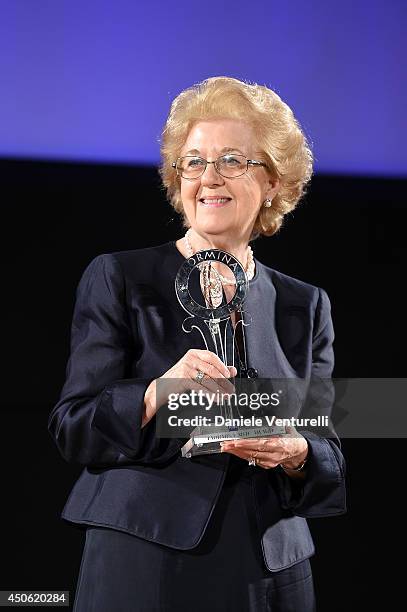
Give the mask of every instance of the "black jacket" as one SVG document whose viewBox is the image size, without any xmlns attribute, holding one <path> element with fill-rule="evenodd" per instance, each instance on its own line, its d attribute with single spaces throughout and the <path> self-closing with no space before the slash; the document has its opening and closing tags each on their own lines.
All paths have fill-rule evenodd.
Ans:
<svg viewBox="0 0 407 612">
<path fill-rule="evenodd" d="M 49 429 L 61 453 L 67 461 L 83 464 L 84 468 L 66 503 L 61 517 L 71 522 L 115 528 L 177 549 L 189 549 L 197 545 L 202 537 L 220 492 L 230 457 L 229 453 L 185 458 L 179 453 L 183 440 L 155 438 L 155 416 L 144 428 L 140 428 L 144 393 L 151 380 L 162 375 L 191 348 L 205 348 L 199 333 L 184 334 L 181 327 L 186 314 L 177 301 L 174 288 L 175 275 L 184 259 L 173 241 L 156 247 L 97 255 L 87 266 L 78 285 L 71 332 L 71 351 L 61 395 L 49 418 Z M 256 273 L 251 282 L 244 308 L 252 315 L 253 323 L 245 330 L 249 366 L 257 368 L 260 378 L 330 377 L 333 369 L 333 330 L 328 296 L 325 291 L 271 269 L 256 260 Z M 253 468 L 253 485 L 265 559 L 270 570 L 280 570 L 312 555 L 314 547 L 305 518 L 343 514 L 345 510 L 344 460 L 337 442 L 302 431 L 309 442 L 307 478 L 299 484 L 279 469 Z"/>
</svg>

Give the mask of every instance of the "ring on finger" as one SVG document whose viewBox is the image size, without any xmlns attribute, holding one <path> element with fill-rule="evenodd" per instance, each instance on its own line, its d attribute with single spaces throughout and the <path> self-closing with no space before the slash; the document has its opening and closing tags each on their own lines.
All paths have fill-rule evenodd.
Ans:
<svg viewBox="0 0 407 612">
<path fill-rule="evenodd" d="M 195 381 L 201 384 L 202 384 L 202 381 L 205 375 L 202 371 L 198 369 L 197 372 L 196 376 L 194 378 Z"/>
</svg>

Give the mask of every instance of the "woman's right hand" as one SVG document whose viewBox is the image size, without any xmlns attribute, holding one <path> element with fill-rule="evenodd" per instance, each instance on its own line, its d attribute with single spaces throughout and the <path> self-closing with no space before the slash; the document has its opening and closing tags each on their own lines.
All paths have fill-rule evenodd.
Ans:
<svg viewBox="0 0 407 612">
<path fill-rule="evenodd" d="M 167 403 L 169 394 L 174 393 L 178 394 L 191 390 L 201 390 L 211 393 L 222 392 L 230 394 L 235 392 L 235 388 L 228 379 L 235 376 L 238 372 L 234 366 L 225 366 L 219 357 L 211 351 L 199 349 L 189 349 L 180 360 L 159 378 L 152 381 L 146 391 L 144 398 L 144 409 L 142 423 L 142 427 L 148 423 L 157 411 L 159 407 Z M 205 374 L 200 383 L 195 380 L 199 369 Z M 166 383 L 157 385 L 157 379 Z"/>
</svg>

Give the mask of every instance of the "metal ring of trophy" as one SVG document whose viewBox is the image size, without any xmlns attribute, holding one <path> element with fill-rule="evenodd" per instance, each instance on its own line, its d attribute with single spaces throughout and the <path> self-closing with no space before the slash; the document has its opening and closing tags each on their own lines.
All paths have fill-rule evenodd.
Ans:
<svg viewBox="0 0 407 612">
<path fill-rule="evenodd" d="M 231 313 L 239 309 L 245 299 L 248 288 L 248 280 L 244 269 L 239 260 L 234 257 L 231 253 L 218 249 L 210 249 L 196 252 L 193 256 L 185 260 L 177 274 L 175 282 L 175 288 L 177 297 L 184 310 L 190 314 L 209 321 L 214 319 L 221 320 L 229 318 Z M 199 265 L 208 262 L 218 262 L 224 264 L 230 269 L 234 276 L 236 281 L 236 291 L 231 301 L 224 305 L 216 308 L 206 308 L 195 301 L 192 297 L 189 290 L 189 281 L 192 271 Z"/>
</svg>

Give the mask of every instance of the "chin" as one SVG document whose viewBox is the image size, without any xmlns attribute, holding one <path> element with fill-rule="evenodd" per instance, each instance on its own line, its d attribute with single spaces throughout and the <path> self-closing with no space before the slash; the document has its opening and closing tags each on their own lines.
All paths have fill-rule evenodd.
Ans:
<svg viewBox="0 0 407 612">
<path fill-rule="evenodd" d="M 212 235 L 212 236 L 219 235 L 232 234 L 232 228 L 227 226 L 223 226 L 218 223 L 212 223 L 203 223 L 196 226 L 197 231 Z"/>
</svg>

